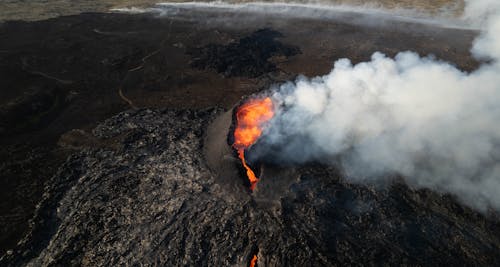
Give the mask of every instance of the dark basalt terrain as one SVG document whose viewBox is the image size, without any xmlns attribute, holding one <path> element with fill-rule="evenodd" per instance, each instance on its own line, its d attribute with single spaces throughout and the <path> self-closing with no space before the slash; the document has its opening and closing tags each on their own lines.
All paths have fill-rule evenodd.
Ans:
<svg viewBox="0 0 500 267">
<path fill-rule="evenodd" d="M 278 37 L 284 37 L 279 32 L 268 29 L 261 29 L 248 36 L 243 38 L 236 42 L 225 45 L 210 44 L 204 47 L 194 49 L 188 53 L 194 57 L 191 66 L 201 69 L 213 70 L 224 75 L 226 77 L 242 76 L 247 77 L 254 78 L 276 70 L 276 65 L 272 62 L 268 60 L 272 57 L 283 57 L 287 58 L 300 53 L 300 49 L 297 47 L 285 45 L 274 39 Z"/>
<path fill-rule="evenodd" d="M 423 190 L 416 191 L 398 183 L 386 189 L 350 184 L 343 180 L 337 171 L 330 167 L 315 165 L 297 167 L 298 179 L 292 183 L 287 191 L 274 197 L 279 203 L 259 201 L 259 192 L 250 195 L 243 187 L 228 192 L 205 163 L 202 141 L 209 123 L 222 112 L 212 109 L 202 111 L 141 109 L 122 113 L 97 126 L 90 135 L 98 145 L 71 156 L 59 169 L 50 181 L 32 224 L 32 231 L 12 254 L 2 259 L 2 265 L 60 266 L 66 265 L 103 266 L 123 265 L 214 266 L 247 265 L 252 255 L 257 254 L 259 266 L 284 266 L 381 265 L 408 265 L 417 266 L 442 265 L 493 266 L 500 261 L 498 235 L 488 234 L 500 231 L 499 221 L 489 220 L 455 203 L 452 198 Z M 272 188 L 273 181 L 261 181 Z M 235 180 L 245 179 L 236 175 Z"/>
<path fill-rule="evenodd" d="M 279 172 L 283 176 L 292 173 L 294 177 L 282 185 L 270 178 L 276 170 L 262 162 L 263 179 L 256 192 L 249 194 L 242 170 L 229 180 L 210 168 L 204 151 L 208 125 L 241 99 L 301 74 L 312 76 L 328 73 L 335 59 L 347 57 L 356 62 L 367 60 L 375 50 L 394 56 L 398 51 L 411 50 L 454 63 L 465 72 L 478 66 L 468 51 L 476 32 L 409 24 L 353 25 L 342 21 L 260 16 L 242 13 L 221 15 L 213 12 L 176 10 L 170 16 L 159 17 L 148 14 L 84 14 L 34 22 L 11 21 L 0 24 L 0 221 L 0 265 L 66 265 L 105 266 L 129 263 L 172 265 L 247 265 L 253 254 L 258 253 L 260 266 L 285 265 L 403 264 L 418 265 L 498 265 L 500 252 L 498 217 L 477 213 L 456 203 L 455 199 L 424 190 L 414 190 L 398 183 L 386 189 L 349 184 L 335 168 L 318 165 L 298 166 Z M 231 155 L 227 160 L 240 169 L 239 161 Z M 226 137 L 229 124 L 221 133 Z"/>
</svg>

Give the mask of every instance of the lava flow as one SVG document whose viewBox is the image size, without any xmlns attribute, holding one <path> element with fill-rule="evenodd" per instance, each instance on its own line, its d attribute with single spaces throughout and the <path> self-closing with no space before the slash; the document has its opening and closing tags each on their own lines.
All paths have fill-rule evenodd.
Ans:
<svg viewBox="0 0 500 267">
<path fill-rule="evenodd" d="M 234 131 L 234 136 L 235 140 L 233 147 L 238 151 L 238 155 L 241 160 L 243 165 L 246 169 L 248 178 L 250 182 L 250 189 L 254 190 L 255 187 L 259 179 L 258 179 L 253 171 L 247 164 L 245 158 L 244 151 L 256 142 L 262 134 L 264 123 L 268 122 L 274 115 L 273 106 L 273 101 L 268 97 L 261 99 L 254 99 L 250 100 L 239 107 L 236 114 L 236 127 Z"/>
<path fill-rule="evenodd" d="M 257 259 L 258 259 L 257 256 L 258 255 L 254 255 L 250 262 L 250 263 L 249 267 L 255 267 Z"/>
</svg>

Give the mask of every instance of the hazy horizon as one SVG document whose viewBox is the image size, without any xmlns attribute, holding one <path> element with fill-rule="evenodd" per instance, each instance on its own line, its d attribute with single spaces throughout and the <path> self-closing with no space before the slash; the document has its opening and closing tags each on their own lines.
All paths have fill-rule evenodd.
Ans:
<svg viewBox="0 0 500 267">
<path fill-rule="evenodd" d="M 151 7 L 158 3 L 167 2 L 191 2 L 193 1 L 137 0 L 128 0 L 122 1 L 114 0 L 92 1 L 77 0 L 73 1 L 67 0 L 61 0 L 45 1 L 41 0 L 27 1 L 12 0 L 0 2 L 0 21 L 17 20 L 27 20 L 29 21 L 46 19 L 66 15 L 72 15 L 84 12 L 107 12 L 112 9 L 120 8 L 143 7 Z M 199 2 L 241 3 L 255 2 L 275 3 L 292 3 L 330 5 L 341 5 L 366 6 L 377 7 L 387 9 L 405 9 L 425 13 L 432 15 L 442 14 L 451 15 L 457 15 L 462 13 L 464 5 L 463 0 L 358 0 L 341 0 L 297 1 L 238 1 L 230 0 L 228 1 L 195 1 Z"/>
</svg>

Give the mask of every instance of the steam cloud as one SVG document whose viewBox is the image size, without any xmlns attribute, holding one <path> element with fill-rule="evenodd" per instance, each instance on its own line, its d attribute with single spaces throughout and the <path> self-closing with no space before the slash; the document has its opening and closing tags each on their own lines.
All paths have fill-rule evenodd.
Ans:
<svg viewBox="0 0 500 267">
<path fill-rule="evenodd" d="M 489 62 L 471 73 L 462 72 L 450 64 L 409 52 L 399 53 L 393 60 L 378 52 L 373 54 L 371 61 L 354 65 L 347 59 L 338 60 L 329 74 L 311 79 L 303 77 L 275 88 L 271 96 L 278 107 L 274 118 L 259 142 L 267 145 L 256 147 L 254 155 L 272 154 L 274 159 L 284 162 L 331 161 L 339 157 L 347 177 L 358 182 L 374 181 L 390 174 L 400 174 L 411 185 L 453 194 L 464 203 L 485 212 L 490 208 L 500 211 L 500 1 L 494 0 L 477 1 L 466 1 L 467 7 L 463 17 L 467 19 L 476 19 L 486 15 L 488 20 L 482 20 L 483 33 L 476 39 L 472 49 L 473 55 Z"/>
</svg>

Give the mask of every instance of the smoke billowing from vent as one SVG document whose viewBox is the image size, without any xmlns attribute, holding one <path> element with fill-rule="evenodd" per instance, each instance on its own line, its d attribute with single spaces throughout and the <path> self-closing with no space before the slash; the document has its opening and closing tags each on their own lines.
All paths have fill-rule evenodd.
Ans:
<svg viewBox="0 0 500 267">
<path fill-rule="evenodd" d="M 475 56 L 490 62 L 471 73 L 462 72 L 450 64 L 427 57 L 423 58 L 412 52 L 401 52 L 393 59 L 378 53 L 373 54 L 371 61 L 354 65 L 347 59 L 338 60 L 329 74 L 311 79 L 303 77 L 274 89 L 272 97 L 277 109 L 274 118 L 260 141 L 263 145 L 255 147 L 254 156 L 272 155 L 273 159 L 285 162 L 305 162 L 310 161 L 341 162 L 347 177 L 356 181 L 374 181 L 395 174 L 401 175 L 411 185 L 453 194 L 466 204 L 484 211 L 489 208 L 500 209 L 500 126 L 500 2 L 496 0 L 471 1 L 464 16 L 489 14 L 488 20 L 483 23 L 484 30 L 474 43 L 472 51 Z"/>
</svg>

